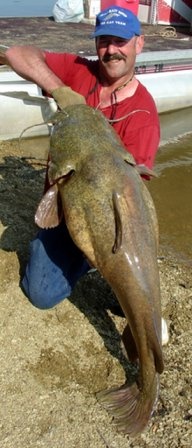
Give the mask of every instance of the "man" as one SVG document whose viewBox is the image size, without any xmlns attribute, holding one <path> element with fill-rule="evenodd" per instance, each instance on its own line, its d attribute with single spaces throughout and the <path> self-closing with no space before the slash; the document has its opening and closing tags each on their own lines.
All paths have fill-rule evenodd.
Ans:
<svg viewBox="0 0 192 448">
<path fill-rule="evenodd" d="M 32 46 L 10 47 L 5 54 L 7 63 L 21 76 L 36 83 L 48 94 L 53 96 L 61 109 L 70 104 L 85 102 L 89 105 L 100 109 L 106 117 L 110 120 L 112 125 L 121 138 L 125 148 L 132 153 L 137 163 L 152 168 L 159 141 L 159 123 L 157 111 L 152 97 L 141 83 L 134 77 L 134 69 L 136 57 L 142 50 L 144 43 L 144 37 L 141 33 L 140 24 L 136 16 L 129 10 L 113 6 L 98 14 L 95 29 L 92 37 L 96 39 L 96 46 L 98 61 L 90 61 L 71 54 L 59 54 L 47 52 Z M 40 308 L 48 308 L 53 306 L 69 295 L 80 277 L 87 272 L 90 268 L 83 255 L 73 243 L 63 222 L 55 229 L 41 230 L 31 244 L 30 258 L 22 284 L 26 294 L 34 305 Z"/>
</svg>

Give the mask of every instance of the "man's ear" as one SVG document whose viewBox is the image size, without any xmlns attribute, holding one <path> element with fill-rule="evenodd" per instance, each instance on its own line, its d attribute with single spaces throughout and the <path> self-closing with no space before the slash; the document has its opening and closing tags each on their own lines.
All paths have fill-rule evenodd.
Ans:
<svg viewBox="0 0 192 448">
<path fill-rule="evenodd" d="M 144 35 L 139 35 L 141 36 L 137 36 L 136 41 L 136 53 L 137 55 L 141 53 L 144 45 Z"/>
<path fill-rule="evenodd" d="M 95 39 L 95 47 L 97 51 L 98 48 L 99 39 L 97 36 Z"/>
</svg>

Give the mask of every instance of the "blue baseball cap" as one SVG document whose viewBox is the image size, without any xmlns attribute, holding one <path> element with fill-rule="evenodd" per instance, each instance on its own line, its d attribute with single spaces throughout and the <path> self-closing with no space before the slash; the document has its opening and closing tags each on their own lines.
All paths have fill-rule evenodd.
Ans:
<svg viewBox="0 0 192 448">
<path fill-rule="evenodd" d="M 141 35 L 141 28 L 140 23 L 136 15 L 131 12 L 130 10 L 116 6 L 112 6 L 102 11 L 96 16 L 96 23 L 95 30 L 91 37 L 92 38 L 105 35 L 110 35 L 115 36 L 126 39 L 130 39 L 135 36 Z"/>
</svg>

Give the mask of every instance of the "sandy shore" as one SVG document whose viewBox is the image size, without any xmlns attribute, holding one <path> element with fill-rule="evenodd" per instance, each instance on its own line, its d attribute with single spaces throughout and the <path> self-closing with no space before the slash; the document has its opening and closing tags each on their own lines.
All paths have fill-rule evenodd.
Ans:
<svg viewBox="0 0 192 448">
<path fill-rule="evenodd" d="M 41 17 L 39 18 L 0 18 L 0 44 L 9 46 L 13 45 L 32 44 L 47 49 L 60 52 L 64 51 L 88 55 L 95 55 L 95 44 L 94 39 L 89 38 L 94 29 L 94 25 L 83 23 L 55 23 L 52 18 Z M 192 34 L 189 27 L 184 27 L 178 26 L 171 29 L 165 25 L 154 25 L 142 24 L 142 31 L 145 36 L 145 42 L 144 51 L 173 50 L 175 49 L 184 50 L 192 48 Z"/>
</svg>

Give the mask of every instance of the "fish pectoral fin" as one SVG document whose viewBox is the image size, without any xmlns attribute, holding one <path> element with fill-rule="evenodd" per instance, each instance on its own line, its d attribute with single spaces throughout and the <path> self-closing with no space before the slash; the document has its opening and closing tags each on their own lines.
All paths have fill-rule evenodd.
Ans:
<svg viewBox="0 0 192 448">
<path fill-rule="evenodd" d="M 48 166 L 48 178 L 50 183 L 57 182 L 60 180 L 66 181 L 73 175 L 76 170 L 76 167 L 74 163 L 70 162 L 62 163 L 62 169 L 60 170 L 54 162 L 50 160 Z"/>
<path fill-rule="evenodd" d="M 58 187 L 55 183 L 54 185 L 49 188 L 49 189 L 42 198 L 38 206 L 37 210 L 35 214 L 35 223 L 41 228 L 52 228 L 58 226 L 62 218 L 62 213 L 60 197 L 58 190 Z"/>
<path fill-rule="evenodd" d="M 135 167 L 138 172 L 141 176 L 143 175 L 151 177 L 158 177 L 157 173 L 149 168 L 143 164 L 137 164 L 139 165 L 135 165 L 137 166 Z"/>
<path fill-rule="evenodd" d="M 120 206 L 119 199 L 120 195 L 118 192 L 114 191 L 112 195 L 112 199 L 114 212 L 115 224 L 115 239 L 114 244 L 112 248 L 112 252 L 115 253 L 121 248 L 122 244 L 122 236 L 123 238 L 122 231 L 123 233 L 122 227 L 122 223 Z"/>
</svg>

